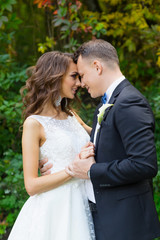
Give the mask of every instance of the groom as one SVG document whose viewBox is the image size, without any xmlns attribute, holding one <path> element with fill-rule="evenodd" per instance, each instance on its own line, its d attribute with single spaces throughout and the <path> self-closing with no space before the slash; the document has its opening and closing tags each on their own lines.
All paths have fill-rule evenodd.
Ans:
<svg viewBox="0 0 160 240">
<path fill-rule="evenodd" d="M 160 226 L 154 204 L 151 185 L 151 181 L 157 172 L 157 165 L 156 152 L 154 140 L 154 116 L 148 103 L 138 90 L 134 88 L 122 74 L 119 67 L 119 62 L 116 50 L 111 44 L 103 40 L 94 40 L 83 44 L 75 54 L 75 59 L 81 79 L 82 87 L 86 87 L 92 98 L 103 96 L 101 104 L 97 108 L 94 115 L 93 127 L 91 135 L 91 141 L 95 146 L 95 157 L 86 158 L 82 160 L 77 158 L 68 169 L 68 173 L 75 177 L 82 178 L 91 178 L 86 187 L 94 222 L 96 235 L 96 240 L 150 240 L 160 236 Z M 83 150 L 90 151 L 90 145 Z M 98 118 L 99 111 L 101 116 Z"/>
<path fill-rule="evenodd" d="M 103 96 L 103 103 L 108 105 L 103 105 L 106 109 L 103 116 L 103 110 L 101 113 L 102 122 L 97 123 L 98 108 L 103 104 L 99 105 L 94 116 L 93 129 L 91 135 L 91 140 L 95 145 L 95 159 L 96 163 L 92 163 L 92 159 L 86 159 L 86 164 L 78 159 L 69 167 L 69 171 L 73 176 L 81 178 L 86 178 L 87 172 L 90 177 L 92 184 L 87 186 L 87 191 L 93 215 L 97 240 L 150 240 L 160 236 L 160 226 L 154 204 L 152 195 L 151 180 L 157 173 L 157 162 L 155 145 L 154 140 L 154 116 L 148 103 L 138 90 L 134 88 L 122 74 L 119 67 L 119 62 L 116 50 L 111 44 L 103 40 L 94 40 L 83 44 L 75 54 L 75 59 L 81 79 L 82 87 L 86 87 L 92 98 Z M 94 195 L 92 190 L 94 188 Z"/>
</svg>

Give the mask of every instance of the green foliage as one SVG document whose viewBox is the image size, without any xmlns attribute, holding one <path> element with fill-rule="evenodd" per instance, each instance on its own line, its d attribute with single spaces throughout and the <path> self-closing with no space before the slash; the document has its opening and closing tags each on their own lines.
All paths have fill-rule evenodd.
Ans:
<svg viewBox="0 0 160 240">
<path fill-rule="evenodd" d="M 7 48 L 7 52 L 11 55 L 13 54 L 14 55 L 16 54 L 13 47 L 13 42 L 15 31 L 16 30 L 17 30 L 19 25 L 21 22 L 22 21 L 18 18 L 17 18 L 16 14 L 12 12 L 13 8 L 13 5 L 16 4 L 16 0 L 8 0 L 6 1 L 0 0 L 0 7 L 1 5 L 0 12 L 0 37 L 1 47 L 0 52 L 1 54 L 5 54 Z"/>
<path fill-rule="evenodd" d="M 21 118 L 21 114 L 22 100 L 20 96 L 19 90 L 24 84 L 26 77 L 25 70 L 26 66 L 21 67 L 14 62 L 12 62 L 8 54 L 4 55 L 0 55 L 0 131 L 1 135 L 0 156 L 1 159 L 0 164 L 0 216 L 0 239 L 4 233 L 5 234 L 7 228 L 11 227 L 23 203 L 26 198 L 26 192 L 24 188 L 23 179 L 22 163 L 21 146 L 21 133 L 19 128 L 22 124 Z"/>
<path fill-rule="evenodd" d="M 160 190 L 159 192 L 160 186 L 160 171 L 159 171 L 156 177 L 155 179 L 154 177 L 154 198 L 156 206 L 157 212 L 158 210 L 158 214 L 160 217 Z"/>
<path fill-rule="evenodd" d="M 145 84 L 155 79 L 156 74 L 159 70 L 159 47 L 160 31 L 159 33 L 160 25 L 160 18 L 159 16 L 160 6 L 157 1 L 150 0 L 148 1 L 138 1 L 134 2 L 130 0 L 128 1 L 102 0 L 98 2 L 103 8 L 102 19 L 106 20 L 107 32 L 107 36 L 109 40 L 111 40 L 118 50 L 122 70 L 128 78 L 134 82 L 140 80 Z"/>
<path fill-rule="evenodd" d="M 5 54 L 7 55 L 0 55 L 0 110 L 0 127 L 1 135 L 3 140 L 3 144 L 0 148 L 0 156 L 2 155 L 4 151 L 11 147 L 14 150 L 20 150 L 20 139 L 21 134 L 18 130 L 20 126 L 22 123 L 22 121 L 20 121 L 21 117 L 21 112 L 22 100 L 20 96 L 19 90 L 24 84 L 27 77 L 25 71 L 26 66 L 20 67 L 18 66 L 9 59 L 9 55 Z M 15 139 L 19 140 L 19 141 L 15 141 Z"/>
<path fill-rule="evenodd" d="M 23 179 L 22 162 L 22 158 L 21 154 L 15 152 L 11 149 L 8 149 L 7 151 L 3 153 L 3 158 L 0 163 L 0 197 L 1 195 L 0 202 L 0 210 L 1 214 L 0 216 L 0 220 L 3 220 L 1 225 L 0 226 L 0 238 L 1 240 L 1 235 L 5 233 L 7 227 L 11 227 L 17 216 L 19 212 L 19 210 L 22 206 L 27 196 L 24 188 Z"/>
<path fill-rule="evenodd" d="M 16 56 L 16 52 L 14 48 L 15 31 L 18 27 L 21 22 L 17 17 L 15 13 L 12 12 L 12 8 L 16 1 L 14 0 L 9 0 L 0 2 L 1 7 L 0 14 L 0 36 L 1 45 L 0 66 L 0 131 L 1 135 L 0 156 L 0 203 L 0 239 L 3 237 L 7 229 L 12 226 L 19 211 L 26 198 L 26 192 L 24 188 L 23 179 L 22 163 L 21 148 L 21 133 L 19 130 L 19 128 L 22 123 L 21 118 L 21 114 L 22 100 L 19 92 L 20 88 L 24 85 L 26 78 L 25 70 L 26 66 L 20 66 L 20 64 L 15 62 L 14 57 Z"/>
<path fill-rule="evenodd" d="M 38 50 L 43 53 L 46 50 L 55 48 L 63 51 L 67 51 L 71 52 L 75 51 L 78 46 L 79 46 L 81 42 L 90 39 L 94 37 L 100 37 L 106 34 L 106 25 L 105 21 L 102 21 L 100 14 L 96 12 L 84 11 L 82 8 L 82 2 L 73 0 L 71 1 L 59 1 L 57 5 L 55 4 L 54 6 L 46 4 L 42 5 L 44 1 L 35 1 L 39 7 L 46 9 L 52 13 L 52 17 L 48 23 L 50 25 L 50 29 L 48 38 L 46 42 L 38 44 Z M 48 39 L 52 40 L 52 44 L 48 44 Z M 42 3 L 40 6 L 40 2 Z M 48 2 L 50 1 L 45 1 Z"/>
<path fill-rule="evenodd" d="M 160 89 L 160 85 L 159 81 L 155 81 L 151 83 L 150 84 L 150 85 L 144 87 L 143 91 L 144 91 L 146 97 L 150 103 L 151 106 L 155 117 L 155 138 L 157 153 L 158 164 L 159 168 L 157 176 L 155 177 L 153 182 L 154 184 L 154 197 L 159 217 L 160 219 L 160 95 L 159 97 Z M 159 80 L 160 76 L 158 73 L 157 76 L 157 80 Z"/>
</svg>

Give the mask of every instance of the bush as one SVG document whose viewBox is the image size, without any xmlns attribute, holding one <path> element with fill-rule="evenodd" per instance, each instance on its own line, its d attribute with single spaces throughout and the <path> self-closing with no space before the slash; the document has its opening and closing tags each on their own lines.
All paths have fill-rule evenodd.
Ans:
<svg viewBox="0 0 160 240">
<path fill-rule="evenodd" d="M 0 236 L 5 233 L 7 227 L 12 226 L 15 219 L 26 198 L 26 192 L 24 188 L 23 177 L 22 163 L 21 146 L 21 132 L 19 128 L 22 124 L 21 115 L 22 100 L 19 91 L 24 84 L 27 77 L 25 71 L 26 66 L 21 67 L 14 62 L 10 61 L 9 55 L 0 55 L 0 116 L 0 128 L 1 136 L 0 157 L 1 158 L 0 165 L 0 218 L 1 223 L 0 228 Z"/>
</svg>

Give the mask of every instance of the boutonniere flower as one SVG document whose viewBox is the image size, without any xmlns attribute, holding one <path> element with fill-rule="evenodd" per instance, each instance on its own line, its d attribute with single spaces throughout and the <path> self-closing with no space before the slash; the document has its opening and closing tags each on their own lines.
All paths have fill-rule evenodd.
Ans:
<svg viewBox="0 0 160 240">
<path fill-rule="evenodd" d="M 104 114 L 106 109 L 114 105 L 112 104 L 111 104 L 105 103 L 107 104 L 103 104 L 99 109 L 99 114 L 97 115 L 98 119 L 98 121 L 99 125 L 100 125 L 103 119 Z"/>
</svg>

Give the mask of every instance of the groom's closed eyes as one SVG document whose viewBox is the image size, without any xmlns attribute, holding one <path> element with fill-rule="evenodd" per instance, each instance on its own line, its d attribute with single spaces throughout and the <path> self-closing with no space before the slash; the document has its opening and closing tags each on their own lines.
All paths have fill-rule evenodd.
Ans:
<svg viewBox="0 0 160 240">
<path fill-rule="evenodd" d="M 81 82 L 82 77 L 83 79 L 84 74 L 80 74 L 82 75 L 79 74 L 79 79 Z"/>
</svg>

